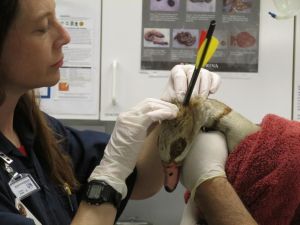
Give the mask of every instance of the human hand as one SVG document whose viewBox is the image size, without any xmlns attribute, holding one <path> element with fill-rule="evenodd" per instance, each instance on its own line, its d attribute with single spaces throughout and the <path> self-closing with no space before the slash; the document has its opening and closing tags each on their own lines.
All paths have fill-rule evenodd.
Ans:
<svg viewBox="0 0 300 225">
<path fill-rule="evenodd" d="M 219 132 L 209 132 L 205 133 L 200 133 L 196 136 L 192 146 L 190 150 L 183 163 L 180 180 L 183 185 L 189 190 L 191 191 L 191 199 L 194 200 L 195 191 L 197 187 L 207 180 L 211 179 L 215 177 L 226 177 L 225 168 L 225 164 L 227 159 L 228 153 L 227 146 L 225 138 L 223 134 Z"/>
<path fill-rule="evenodd" d="M 194 65 L 189 64 L 185 65 L 177 65 L 172 68 L 170 76 L 166 87 L 161 97 L 161 99 L 169 102 L 176 99 L 182 103 L 184 98 L 189 84 L 194 70 Z M 206 99 L 210 93 L 215 93 L 218 89 L 220 85 L 221 80 L 218 74 L 214 73 L 202 68 L 200 72 L 191 96 L 197 96 L 199 95 Z"/>
<path fill-rule="evenodd" d="M 178 110 L 176 105 L 161 100 L 148 98 L 138 104 L 127 112 L 121 113 L 117 119 L 115 127 L 113 131 L 109 142 L 106 147 L 103 158 L 98 166 L 94 170 L 88 180 L 104 180 L 120 193 L 121 193 L 123 198 L 127 195 L 127 188 L 125 182 L 125 180 L 132 171 L 135 166 L 137 158 L 147 134 L 148 127 L 154 122 L 162 120 L 172 119 L 176 117 Z"/>
</svg>

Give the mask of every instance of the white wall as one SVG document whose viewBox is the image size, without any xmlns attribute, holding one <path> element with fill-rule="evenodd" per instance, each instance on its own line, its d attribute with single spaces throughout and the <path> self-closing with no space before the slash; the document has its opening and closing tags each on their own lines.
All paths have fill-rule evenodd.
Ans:
<svg viewBox="0 0 300 225">
<path fill-rule="evenodd" d="M 295 28 L 296 26 L 295 33 L 295 37 L 296 41 L 295 46 L 295 57 L 294 61 L 295 65 L 295 71 L 294 90 L 294 104 L 293 119 L 299 121 L 300 119 L 300 15 L 298 15 L 295 21 Z"/>
<path fill-rule="evenodd" d="M 139 101 L 147 97 L 159 97 L 166 82 L 166 72 L 152 72 L 146 73 L 140 70 L 142 1 L 138 0 L 123 1 L 119 0 L 103 0 L 102 35 L 101 94 L 101 120 L 114 120 L 119 112 L 129 109 Z M 259 52 L 259 73 L 255 74 L 227 73 L 220 73 L 223 79 L 223 83 L 217 94 L 213 96 L 223 101 L 236 110 L 255 122 L 259 122 L 264 115 L 271 112 L 287 118 L 291 118 L 292 108 L 292 93 L 293 51 L 293 20 L 287 20 L 279 21 L 275 20 L 268 15 L 268 11 L 273 9 L 272 1 L 261 1 L 260 27 Z M 113 71 L 112 67 L 113 61 L 117 61 L 116 78 L 116 104 L 112 104 L 112 78 Z"/>
</svg>

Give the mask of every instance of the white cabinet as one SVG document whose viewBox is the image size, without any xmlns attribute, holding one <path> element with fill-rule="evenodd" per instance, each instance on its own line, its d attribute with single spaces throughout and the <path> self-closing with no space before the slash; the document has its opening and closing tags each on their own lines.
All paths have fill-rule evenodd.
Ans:
<svg viewBox="0 0 300 225">
<path fill-rule="evenodd" d="M 158 97 L 167 79 L 161 79 L 152 78 L 140 72 L 140 61 L 141 31 L 142 23 L 141 19 L 142 13 L 142 0 L 136 0 L 124 1 L 120 0 L 107 0 L 103 2 L 102 32 L 101 77 L 101 120 L 114 120 L 119 113 L 127 109 L 146 97 Z"/>
</svg>

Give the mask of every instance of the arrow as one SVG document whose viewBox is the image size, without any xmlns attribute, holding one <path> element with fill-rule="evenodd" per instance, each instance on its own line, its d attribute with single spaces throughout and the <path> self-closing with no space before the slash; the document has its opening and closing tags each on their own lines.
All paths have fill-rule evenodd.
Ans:
<svg viewBox="0 0 300 225">
<path fill-rule="evenodd" d="M 188 106 L 191 95 L 198 77 L 200 71 L 202 67 L 204 67 L 213 55 L 218 46 L 219 42 L 216 38 L 212 36 L 216 25 L 216 21 L 212 20 L 208 29 L 205 40 L 204 41 L 201 45 L 197 53 L 195 68 L 185 96 L 183 103 L 184 106 Z"/>
</svg>

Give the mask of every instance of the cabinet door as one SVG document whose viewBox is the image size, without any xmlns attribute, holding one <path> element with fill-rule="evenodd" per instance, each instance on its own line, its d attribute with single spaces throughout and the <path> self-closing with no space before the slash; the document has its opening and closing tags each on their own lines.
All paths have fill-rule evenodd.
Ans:
<svg viewBox="0 0 300 225">
<path fill-rule="evenodd" d="M 159 97 L 167 81 L 168 71 L 144 71 L 140 70 L 142 37 L 142 7 L 143 1 L 139 0 L 122 1 L 120 0 L 103 0 L 102 34 L 101 77 L 101 120 L 114 120 L 119 113 L 128 109 L 146 97 Z M 256 122 L 260 122 L 261 118 L 268 113 L 274 113 L 283 116 L 287 118 L 291 118 L 292 110 L 292 83 L 293 61 L 293 37 L 294 25 L 293 20 L 286 20 L 278 21 L 272 18 L 268 15 L 268 11 L 273 10 L 274 6 L 271 1 L 260 1 L 259 48 L 259 66 L 258 73 L 220 73 L 222 80 L 222 84 L 219 91 L 215 95 L 211 95 L 212 98 L 218 98 L 250 119 Z"/>
<path fill-rule="evenodd" d="M 125 1 L 117 0 L 107 0 L 103 1 L 102 46 L 101 81 L 101 120 L 114 120 L 119 113 L 127 109 L 146 97 L 158 97 L 165 83 L 166 78 L 161 79 L 153 78 L 140 72 L 140 56 L 142 17 L 142 0 L 136 0 Z"/>
</svg>

